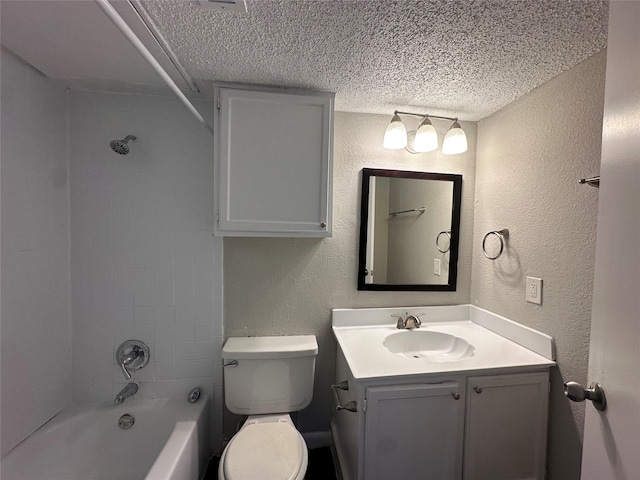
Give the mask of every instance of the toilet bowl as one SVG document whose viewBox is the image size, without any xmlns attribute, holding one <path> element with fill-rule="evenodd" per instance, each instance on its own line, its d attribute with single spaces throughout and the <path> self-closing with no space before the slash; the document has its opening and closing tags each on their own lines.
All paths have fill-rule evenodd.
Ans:
<svg viewBox="0 0 640 480">
<path fill-rule="evenodd" d="M 289 414 L 281 415 L 266 415 L 250 416 L 242 427 L 227 445 L 221 456 L 218 472 L 218 480 L 304 480 L 308 462 L 308 453 L 306 444 L 302 436 L 295 427 Z"/>
<path fill-rule="evenodd" d="M 303 480 L 308 466 L 308 451 L 304 439 L 294 425 L 289 413 L 307 408 L 312 399 L 316 356 L 319 349 L 314 335 L 293 336 L 229 338 L 223 347 L 222 354 L 224 369 L 225 404 L 232 413 L 249 416 L 244 424 L 228 443 L 221 457 L 218 472 L 219 480 Z"/>
</svg>

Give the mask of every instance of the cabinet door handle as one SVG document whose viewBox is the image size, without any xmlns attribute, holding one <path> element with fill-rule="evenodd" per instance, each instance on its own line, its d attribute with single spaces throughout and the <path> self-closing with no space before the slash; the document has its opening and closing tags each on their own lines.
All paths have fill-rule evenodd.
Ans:
<svg viewBox="0 0 640 480">
<path fill-rule="evenodd" d="M 357 401 L 350 401 L 345 404 L 341 404 L 340 401 L 337 390 L 339 389 L 348 391 L 348 382 L 344 381 L 339 384 L 335 385 L 330 385 L 333 392 L 334 397 L 335 409 L 337 411 L 342 410 L 346 410 L 350 412 L 357 412 Z"/>
<path fill-rule="evenodd" d="M 483 390 L 482 387 L 476 386 L 472 389 L 478 394 L 481 394 Z"/>
<path fill-rule="evenodd" d="M 459 400 L 460 398 L 460 394 L 457 392 L 452 392 L 451 394 L 454 400 Z"/>
</svg>

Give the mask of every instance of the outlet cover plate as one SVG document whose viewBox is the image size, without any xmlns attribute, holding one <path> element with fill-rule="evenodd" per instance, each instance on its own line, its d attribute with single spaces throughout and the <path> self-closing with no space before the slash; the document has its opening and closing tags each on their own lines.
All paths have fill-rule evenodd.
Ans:
<svg viewBox="0 0 640 480">
<path fill-rule="evenodd" d="M 525 288 L 525 297 L 528 302 L 536 304 L 542 304 L 542 279 L 533 277 L 526 277 Z"/>
</svg>

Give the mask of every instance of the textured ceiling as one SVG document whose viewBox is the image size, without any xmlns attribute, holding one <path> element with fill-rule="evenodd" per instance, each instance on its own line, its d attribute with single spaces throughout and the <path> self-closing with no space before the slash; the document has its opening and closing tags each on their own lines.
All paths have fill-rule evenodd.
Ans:
<svg viewBox="0 0 640 480">
<path fill-rule="evenodd" d="M 155 0 L 141 2 L 179 60 L 206 92 L 208 81 L 232 82 L 322 90 L 336 92 L 336 109 L 340 111 L 390 113 L 395 109 L 410 109 L 460 117 L 464 120 L 479 120 L 606 47 L 608 2 L 595 0 L 316 0 L 247 0 L 248 12 L 239 14 L 202 9 L 195 0 L 182 2 Z"/>
</svg>

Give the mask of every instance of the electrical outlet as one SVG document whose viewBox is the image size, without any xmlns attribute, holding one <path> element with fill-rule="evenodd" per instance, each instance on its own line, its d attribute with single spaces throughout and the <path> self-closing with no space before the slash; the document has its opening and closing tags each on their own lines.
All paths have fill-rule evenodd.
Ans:
<svg viewBox="0 0 640 480">
<path fill-rule="evenodd" d="M 542 279 L 533 277 L 526 277 L 525 288 L 525 297 L 528 302 L 538 304 L 542 304 Z"/>
<path fill-rule="evenodd" d="M 438 276 L 442 275 L 441 274 L 441 263 L 440 259 L 435 258 L 434 261 L 434 274 Z"/>
</svg>

